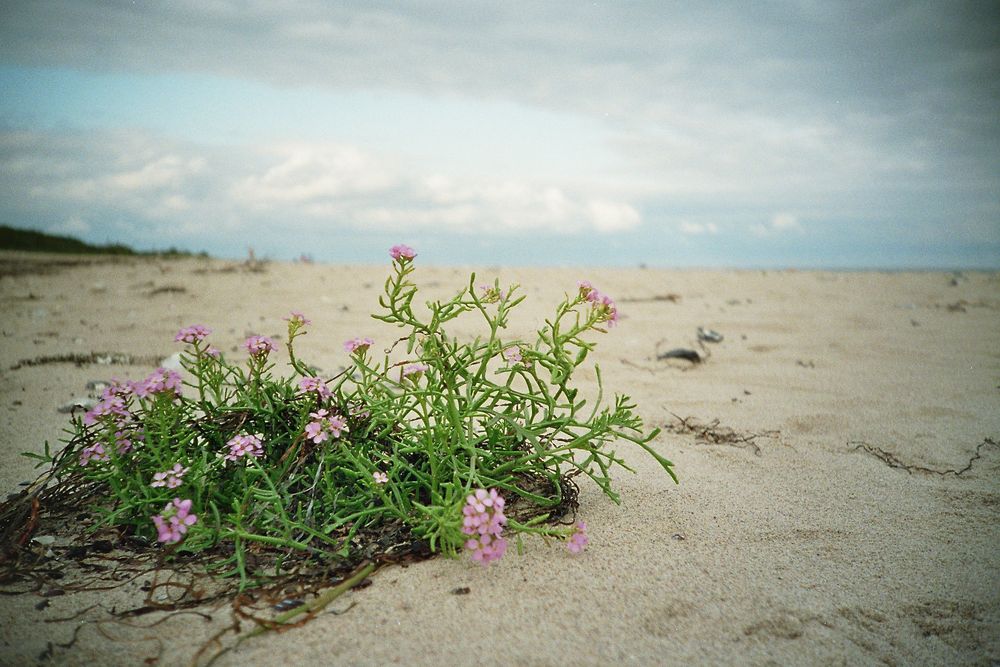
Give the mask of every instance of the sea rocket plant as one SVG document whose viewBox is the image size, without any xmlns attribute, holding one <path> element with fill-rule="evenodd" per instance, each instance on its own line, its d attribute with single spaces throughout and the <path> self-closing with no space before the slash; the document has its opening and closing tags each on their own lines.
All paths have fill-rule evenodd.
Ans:
<svg viewBox="0 0 1000 667">
<path fill-rule="evenodd" d="M 244 587 L 261 579 L 251 565 L 270 553 L 278 563 L 294 556 L 340 559 L 349 550 L 375 548 L 365 541 L 381 529 L 406 532 L 447 555 L 466 553 L 485 566 L 505 556 L 510 535 L 561 539 L 570 553 L 581 553 L 589 542 L 586 523 L 559 526 L 576 507 L 573 479 L 592 479 L 616 503 L 610 470 L 625 461 L 609 449 L 613 442 L 630 442 L 649 452 L 672 477 L 672 465 L 649 445 L 659 431 L 646 432 L 627 395 L 588 405 L 570 379 L 596 345 L 592 340 L 619 321 L 616 302 L 585 281 L 573 288 L 532 338 L 522 339 L 506 331 L 509 313 L 525 299 L 518 286 L 480 285 L 473 276 L 451 299 L 416 301 L 414 249 L 400 244 L 389 251 L 393 261 L 374 319 L 403 331 L 377 355 L 370 354 L 374 339 L 358 336 L 343 343 L 348 367 L 329 376 L 296 358 L 296 340 L 311 322 L 298 310 L 287 316 L 290 377 L 279 377 L 268 357 L 277 347 L 271 337 L 255 334 L 242 343 L 250 361 L 234 364 L 207 343 L 211 330 L 200 323 L 179 329 L 174 340 L 190 346 L 179 355 L 188 386 L 197 389 L 197 397 L 182 394 L 181 374 L 161 367 L 137 382 L 116 382 L 102 393 L 99 403 L 75 420 L 71 455 L 49 460 L 108 496 L 103 523 L 128 526 L 138 534 L 192 553 L 229 554 L 228 565 Z M 486 323 L 482 335 L 451 335 L 452 321 L 467 315 Z M 595 369 L 597 396 L 604 396 L 599 369 Z M 186 495 L 162 506 L 174 489 Z"/>
</svg>

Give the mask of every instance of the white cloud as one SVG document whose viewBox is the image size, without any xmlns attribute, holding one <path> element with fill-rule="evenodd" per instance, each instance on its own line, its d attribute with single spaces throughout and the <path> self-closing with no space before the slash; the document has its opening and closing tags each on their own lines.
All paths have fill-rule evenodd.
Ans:
<svg viewBox="0 0 1000 667">
<path fill-rule="evenodd" d="M 628 204 L 617 202 L 601 200 L 593 200 L 587 203 L 587 211 L 591 223 L 598 232 L 611 233 L 630 230 L 640 226 L 641 219 L 639 212 Z"/>
<path fill-rule="evenodd" d="M 714 235 L 718 233 L 718 226 L 714 223 L 700 223 L 689 221 L 681 221 L 678 228 L 681 233 L 687 235 L 706 235 L 704 234 Z"/>
<path fill-rule="evenodd" d="M 782 234 L 791 232 L 804 233 L 804 229 L 796 215 L 786 212 L 780 212 L 773 215 L 767 223 L 753 225 L 750 229 L 752 233 L 758 236 L 767 236 L 775 234 Z"/>
<path fill-rule="evenodd" d="M 345 198 L 379 194 L 396 185 L 398 178 L 388 164 L 354 146 L 293 143 L 268 147 L 264 152 L 267 157 L 278 160 L 265 168 L 263 173 L 253 173 L 242 178 L 235 184 L 232 193 L 234 198 L 252 206 L 264 208 L 306 204 L 316 205 Z"/>
<path fill-rule="evenodd" d="M 441 231 L 472 236 L 521 234 L 529 232 L 570 235 L 593 233 L 609 234 L 637 228 L 642 218 L 634 206 L 611 193 L 598 197 L 591 187 L 523 179 L 492 180 L 480 175 L 421 173 L 406 169 L 396 157 L 344 144 L 277 143 L 260 147 L 214 149 L 173 142 L 154 135 L 123 133 L 59 135 L 36 133 L 29 137 L 0 134 L 0 195 L 17 193 L 27 185 L 34 196 L 64 220 L 127 220 L 137 234 L 171 239 L 180 234 L 252 233 L 261 226 L 290 225 L 305 231 L 348 229 L 371 233 L 405 230 Z M 63 223 L 67 231 L 92 231 L 79 223 L 71 230 Z"/>
</svg>

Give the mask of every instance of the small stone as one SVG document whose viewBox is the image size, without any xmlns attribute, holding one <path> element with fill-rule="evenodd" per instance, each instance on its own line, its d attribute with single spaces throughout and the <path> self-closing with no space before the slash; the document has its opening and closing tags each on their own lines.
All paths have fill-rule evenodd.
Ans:
<svg viewBox="0 0 1000 667">
<path fill-rule="evenodd" d="M 180 371 L 184 370 L 181 361 L 181 353 L 177 352 L 161 360 L 159 366 L 169 370 Z"/>
<path fill-rule="evenodd" d="M 75 410 L 89 410 L 96 406 L 98 402 L 94 399 L 89 397 L 76 397 L 58 407 L 57 410 L 60 413 L 71 413 Z"/>
<path fill-rule="evenodd" d="M 724 338 L 722 334 L 710 329 L 706 329 L 702 327 L 697 327 L 697 333 L 698 339 L 705 342 L 714 343 L 722 342 Z"/>
<path fill-rule="evenodd" d="M 44 546 L 49 546 L 54 544 L 56 537 L 49 535 L 39 535 L 32 538 L 32 541 Z"/>
</svg>

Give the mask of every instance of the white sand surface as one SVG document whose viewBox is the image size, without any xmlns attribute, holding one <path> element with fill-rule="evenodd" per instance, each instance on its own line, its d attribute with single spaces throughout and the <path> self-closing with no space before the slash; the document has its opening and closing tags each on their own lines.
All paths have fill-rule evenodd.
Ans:
<svg viewBox="0 0 1000 667">
<path fill-rule="evenodd" d="M 631 394 L 647 424 L 666 427 L 654 447 L 674 462 L 681 482 L 676 486 L 649 456 L 623 442 L 617 449 L 637 471 L 615 476 L 623 504 L 614 506 L 595 487 L 583 485 L 579 517 L 590 526 L 591 545 L 580 557 L 537 540 L 488 568 L 445 558 L 377 571 L 370 586 L 350 593 L 305 627 L 250 639 L 215 662 L 220 665 L 327 664 L 996 664 L 1000 659 L 1000 449 L 1000 391 L 1000 275 L 983 274 L 604 269 L 423 268 L 415 277 L 426 298 L 448 295 L 466 283 L 471 269 L 483 280 L 521 283 L 529 298 L 511 322 L 514 333 L 528 336 L 580 278 L 589 280 L 618 300 L 622 321 L 600 341 L 596 356 L 608 390 Z M 1 253 L 0 258 L 0 490 L 11 493 L 38 474 L 20 452 L 57 443 L 68 420 L 56 407 L 85 393 L 87 380 L 142 377 L 178 348 L 172 338 L 180 327 L 198 323 L 212 327 L 214 343 L 233 349 L 250 333 L 282 334 L 289 310 L 301 310 L 314 322 L 298 353 L 327 372 L 345 363 L 342 342 L 349 337 L 388 334 L 369 317 L 389 268 L 269 263 L 261 273 L 219 260 L 122 259 Z M 0 664 L 138 665 L 153 657 L 162 665 L 187 665 L 203 641 L 230 622 L 227 606 L 203 616 L 151 614 L 120 625 L 98 607 L 61 622 L 94 603 L 119 610 L 142 606 L 144 594 L 134 581 L 111 591 L 42 597 L 47 590 L 0 597 Z M 657 360 L 657 351 L 696 346 L 698 325 L 724 334 L 703 364 Z M 132 354 L 136 365 L 24 364 L 42 357 L 95 352 Z M 583 369 L 578 381 L 593 390 L 595 373 Z"/>
</svg>

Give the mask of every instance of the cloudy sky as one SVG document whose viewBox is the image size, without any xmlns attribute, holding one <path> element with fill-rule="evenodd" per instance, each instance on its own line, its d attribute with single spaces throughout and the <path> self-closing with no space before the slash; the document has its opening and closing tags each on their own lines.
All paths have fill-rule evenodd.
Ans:
<svg viewBox="0 0 1000 667">
<path fill-rule="evenodd" d="M 0 4 L 0 223 L 147 248 L 177 247 L 242 258 L 249 248 L 278 260 L 309 254 L 318 261 L 379 262 L 395 241 L 417 246 L 423 260 L 443 264 L 558 264 L 846 267 L 1000 267 L 1000 11 L 994 2 L 613 2 L 288 2 L 280 0 L 7 1 Z"/>
</svg>

